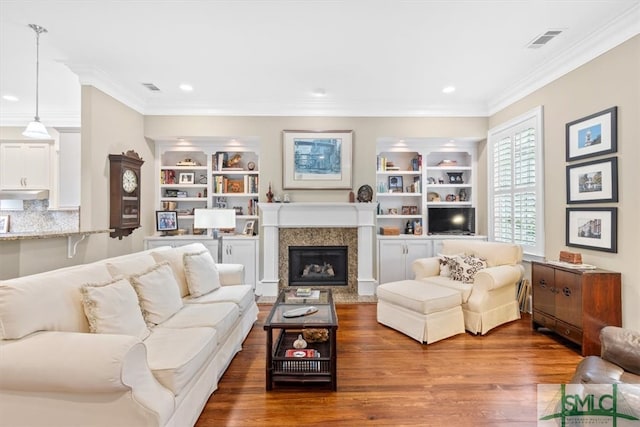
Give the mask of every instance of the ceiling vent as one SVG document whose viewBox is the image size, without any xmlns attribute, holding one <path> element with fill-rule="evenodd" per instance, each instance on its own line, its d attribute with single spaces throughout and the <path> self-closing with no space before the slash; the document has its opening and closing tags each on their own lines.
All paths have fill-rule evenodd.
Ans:
<svg viewBox="0 0 640 427">
<path fill-rule="evenodd" d="M 157 86 L 152 83 L 142 83 L 143 87 L 144 86 L 151 91 L 160 91 L 160 90 Z"/>
<path fill-rule="evenodd" d="M 561 30 L 549 30 L 544 33 L 536 37 L 533 41 L 528 44 L 528 48 L 536 49 L 541 47 L 545 45 L 550 41 L 559 35 L 564 31 Z"/>
</svg>

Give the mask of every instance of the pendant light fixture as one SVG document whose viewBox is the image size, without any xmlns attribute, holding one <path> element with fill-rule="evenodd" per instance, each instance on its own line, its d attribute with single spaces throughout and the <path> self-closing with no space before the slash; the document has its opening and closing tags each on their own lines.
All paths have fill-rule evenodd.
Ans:
<svg viewBox="0 0 640 427">
<path fill-rule="evenodd" d="M 26 130 L 21 134 L 29 138 L 42 139 L 49 139 L 51 138 L 46 128 L 41 122 L 38 114 L 39 98 L 39 38 L 41 33 L 46 33 L 47 31 L 44 27 L 34 24 L 29 24 L 29 27 L 35 31 L 36 35 L 36 108 L 34 120 L 28 124 Z"/>
</svg>

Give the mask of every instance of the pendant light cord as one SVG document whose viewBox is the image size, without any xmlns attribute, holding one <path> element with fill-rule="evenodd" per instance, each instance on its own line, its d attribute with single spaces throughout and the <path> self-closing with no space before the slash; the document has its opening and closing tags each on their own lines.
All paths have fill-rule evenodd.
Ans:
<svg viewBox="0 0 640 427">
<path fill-rule="evenodd" d="M 48 31 L 44 27 L 34 24 L 28 24 L 36 33 L 36 106 L 35 121 L 39 121 L 39 40 L 40 34 Z"/>
</svg>

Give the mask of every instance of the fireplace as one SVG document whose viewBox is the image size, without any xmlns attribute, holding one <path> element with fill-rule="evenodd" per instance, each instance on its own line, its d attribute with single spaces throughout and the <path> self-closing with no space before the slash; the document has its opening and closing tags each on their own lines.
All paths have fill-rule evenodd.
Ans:
<svg viewBox="0 0 640 427">
<path fill-rule="evenodd" d="M 348 286 L 348 246 L 289 246 L 289 268 L 288 266 L 289 275 L 288 286 Z"/>
<path fill-rule="evenodd" d="M 376 205 L 371 203 L 300 202 L 295 203 L 260 203 L 259 208 L 262 216 L 260 221 L 263 246 L 261 251 L 263 275 L 256 289 L 257 294 L 263 296 L 276 296 L 281 289 L 288 286 L 289 274 L 289 246 L 311 246 L 334 245 L 347 246 L 348 286 L 330 286 L 334 293 L 342 293 L 354 295 L 374 295 L 376 281 L 373 275 L 373 264 L 375 240 L 375 219 Z"/>
</svg>

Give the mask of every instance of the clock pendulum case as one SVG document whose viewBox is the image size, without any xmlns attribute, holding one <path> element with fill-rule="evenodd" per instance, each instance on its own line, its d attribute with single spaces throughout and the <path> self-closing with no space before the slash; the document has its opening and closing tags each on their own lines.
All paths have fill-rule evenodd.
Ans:
<svg viewBox="0 0 640 427">
<path fill-rule="evenodd" d="M 130 150 L 125 153 L 119 155 L 113 154 L 109 154 L 110 172 L 110 228 L 114 230 L 110 234 L 111 238 L 120 238 L 130 235 L 134 229 L 140 227 L 140 175 L 141 167 L 144 162 L 140 156 L 133 150 Z"/>
</svg>

